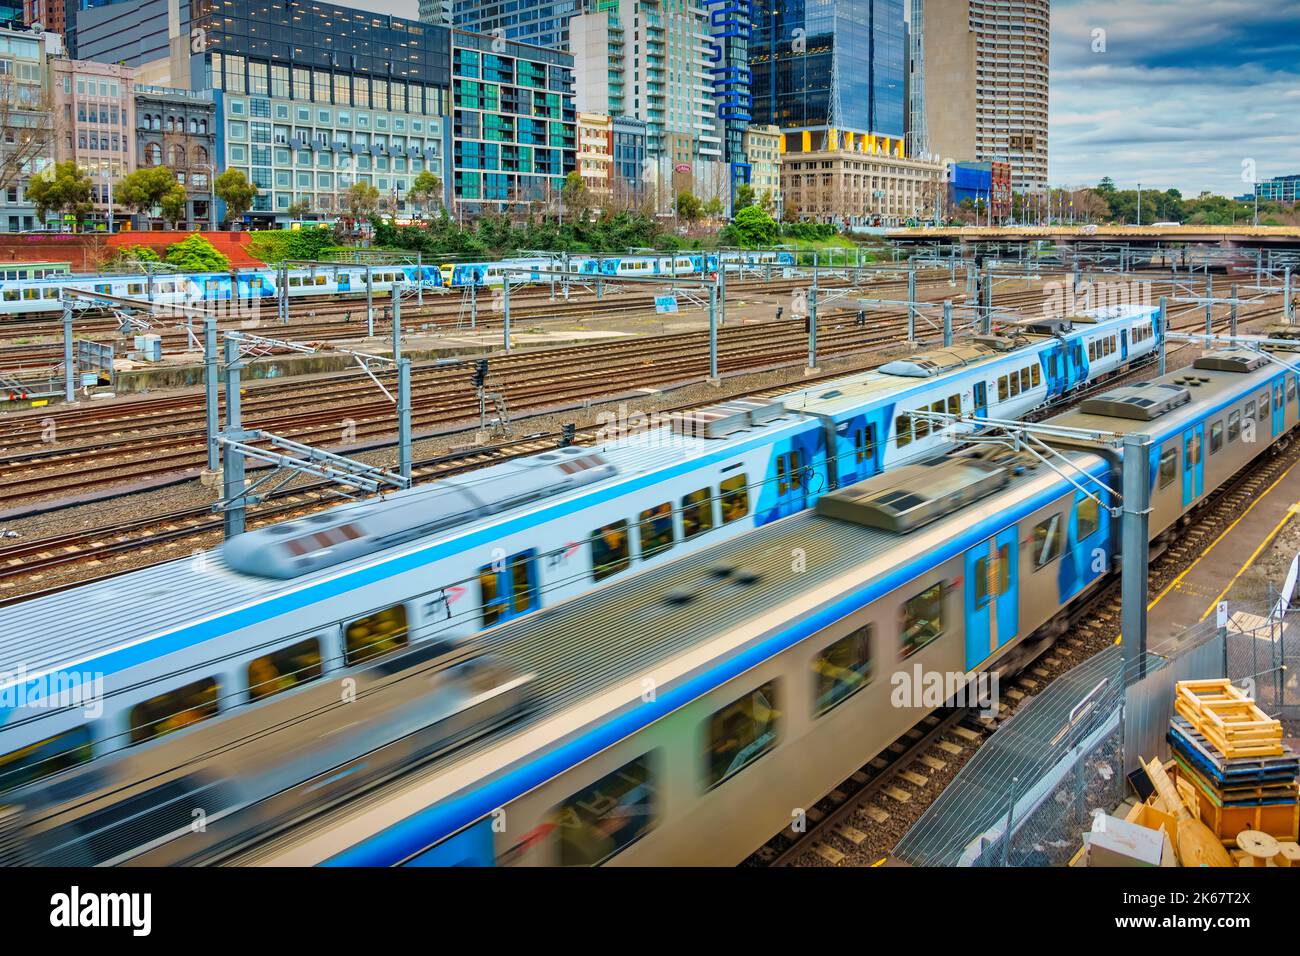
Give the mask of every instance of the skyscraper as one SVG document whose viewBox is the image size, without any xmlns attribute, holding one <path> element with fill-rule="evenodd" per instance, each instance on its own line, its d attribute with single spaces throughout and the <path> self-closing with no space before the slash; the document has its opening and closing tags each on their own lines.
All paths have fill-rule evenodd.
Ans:
<svg viewBox="0 0 1300 956">
<path fill-rule="evenodd" d="M 560 50 L 570 50 L 569 19 L 583 9 L 579 0 L 474 0 L 474 2 L 455 4 L 453 17 L 455 26 L 462 29 Z M 447 0 L 419 0 L 419 18 L 427 22 L 437 22 L 443 7 L 453 7 Z"/>
<path fill-rule="evenodd" d="M 755 29 L 749 44 L 749 60 L 753 75 L 753 122 L 779 126 L 786 134 L 786 148 L 804 152 L 826 148 L 840 133 L 875 138 L 879 144 L 888 141 L 887 151 L 901 156 L 905 124 L 906 30 L 902 0 L 842 0 L 836 3 L 810 3 L 806 0 L 758 0 Z"/>
<path fill-rule="evenodd" d="M 1019 191 L 1043 190 L 1047 185 L 1050 0 L 913 0 L 913 46 L 912 123 L 913 149 L 953 160 L 995 161 L 1005 159 L 1011 164 L 1013 188 Z"/>
</svg>

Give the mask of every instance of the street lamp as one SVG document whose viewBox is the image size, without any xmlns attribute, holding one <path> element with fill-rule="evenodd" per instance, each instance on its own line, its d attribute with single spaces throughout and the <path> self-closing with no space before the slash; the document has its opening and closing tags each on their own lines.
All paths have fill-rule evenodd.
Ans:
<svg viewBox="0 0 1300 956">
<path fill-rule="evenodd" d="M 1141 184 L 1140 181 L 1137 185 L 1137 225 L 1141 226 Z"/>
</svg>

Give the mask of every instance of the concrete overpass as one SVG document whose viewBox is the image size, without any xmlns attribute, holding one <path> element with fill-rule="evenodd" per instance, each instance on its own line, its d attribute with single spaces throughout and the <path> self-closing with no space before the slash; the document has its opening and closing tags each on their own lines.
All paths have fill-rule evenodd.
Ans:
<svg viewBox="0 0 1300 956">
<path fill-rule="evenodd" d="M 1212 226 L 1204 225 L 1150 226 L 1080 225 L 1075 226 L 939 227 L 896 228 L 885 231 L 885 237 L 898 241 L 941 241 L 966 243 L 1048 241 L 1063 245 L 1096 242 L 1141 245 L 1160 245 L 1190 243 L 1228 248 L 1255 248 L 1261 246 L 1281 248 L 1300 248 L 1300 226 Z"/>
</svg>

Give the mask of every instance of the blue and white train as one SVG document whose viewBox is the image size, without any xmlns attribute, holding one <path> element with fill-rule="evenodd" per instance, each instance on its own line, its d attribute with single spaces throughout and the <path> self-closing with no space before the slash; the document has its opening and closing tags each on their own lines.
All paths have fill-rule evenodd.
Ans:
<svg viewBox="0 0 1300 956">
<path fill-rule="evenodd" d="M 61 311 L 60 291 L 70 289 L 171 305 L 193 306 L 220 301 L 271 299 L 277 297 L 278 275 L 274 269 L 252 269 L 238 271 L 176 275 L 71 276 L 33 280 L 0 281 L 0 315 L 26 314 L 45 311 Z M 341 265 L 291 269 L 287 273 L 287 292 L 290 298 L 338 294 L 365 294 L 367 286 L 367 271 L 365 266 Z M 395 283 L 403 283 L 407 289 L 422 281 L 426 289 L 442 286 L 441 271 L 435 266 L 374 266 L 371 271 L 371 289 L 376 294 L 390 294 Z M 87 300 L 82 307 L 94 307 Z"/>
<path fill-rule="evenodd" d="M 794 391 L 778 402 L 731 402 L 586 447 L 565 448 L 248 533 L 210 554 L 145 569 L 1 609 L 0 694 L 0 771 L 17 779 L 73 755 L 110 752 L 143 738 L 162 710 L 211 716 L 254 702 L 254 687 L 269 681 L 286 690 L 304 673 L 333 673 L 439 634 L 439 641 L 470 641 L 482 630 L 806 509 L 826 493 L 937 452 L 948 440 L 913 412 L 926 410 L 1015 419 L 1151 353 L 1158 342 L 1153 309 L 1114 308 L 1042 334 L 1033 323 L 980 345 L 927 352 L 828 384 Z M 51 680 L 74 680 L 96 674 L 104 680 L 104 712 L 90 720 L 77 708 L 50 706 Z"/>
<path fill-rule="evenodd" d="M 795 265 L 794 255 L 790 252 L 768 251 L 758 252 L 730 251 L 719 253 L 679 253 L 671 255 L 607 256 L 574 255 L 565 260 L 554 257 L 542 257 L 504 260 L 500 262 L 448 263 L 441 266 L 443 283 L 450 287 L 485 286 L 501 285 L 507 270 L 531 269 L 525 281 L 544 282 L 552 275 L 566 270 L 587 275 L 646 277 L 716 273 L 720 261 L 728 271 L 769 266 L 775 269 L 788 269 Z M 520 281 L 516 273 L 514 281 Z"/>
<path fill-rule="evenodd" d="M 60 290 L 71 289 L 167 304 L 195 306 L 216 301 L 276 298 L 280 275 L 272 268 L 178 275 L 71 276 L 40 279 L 0 279 L 0 315 L 61 311 Z M 562 260 L 553 257 L 509 259 L 493 262 L 415 266 L 380 265 L 370 267 L 370 288 L 373 294 L 388 295 L 396 282 L 408 289 L 422 283 L 425 288 L 501 285 L 504 269 L 529 269 L 529 275 L 512 280 L 541 284 L 563 268 Z M 719 254 L 690 253 L 671 256 L 576 256 L 569 258 L 569 268 L 588 275 L 637 276 L 685 275 L 717 272 Z M 333 295 L 361 295 L 367 291 L 367 270 L 364 264 L 293 268 L 287 271 L 287 295 L 291 298 Z M 771 263 L 780 269 L 794 265 L 793 254 L 784 252 L 728 252 L 720 255 L 729 270 Z"/>
<path fill-rule="evenodd" d="M 286 690 L 224 720 L 216 720 L 10 794 L 6 836 L 24 862 L 202 862 L 245 851 L 261 835 L 310 811 L 313 825 L 251 852 L 264 864 L 419 865 L 727 864 L 737 862 L 790 823 L 791 808 L 809 807 L 943 701 L 926 699 L 923 675 L 974 675 L 1013 666 L 1066 630 L 1079 602 L 1104 581 L 1120 547 L 1109 489 L 1120 486 L 1114 435 L 1150 435 L 1151 538 L 1166 537 L 1220 485 L 1290 437 L 1300 419 L 1297 376 L 1256 353 L 1236 350 L 1205 354 L 1189 369 L 1093 397 L 1047 424 L 1073 429 L 1072 438 L 1055 440 L 1054 463 L 996 446 L 939 455 L 820 496 L 816 508 L 695 551 L 669 546 L 676 559 L 536 614 L 515 614 L 481 638 L 486 651 L 533 677 L 540 703 L 523 721 L 472 746 L 429 758 L 427 743 L 415 749 L 428 771 L 408 771 L 410 686 L 391 694 L 392 730 L 380 699 L 367 697 L 365 710 L 322 706 L 332 682 Z M 303 583 L 320 602 L 336 602 L 347 570 L 378 588 L 422 569 L 418 547 L 389 550 L 380 561 L 351 562 Z M 388 607 L 423 630 L 410 641 L 438 648 L 457 623 L 436 591 Z M 261 599 L 278 602 L 296 642 L 332 640 L 292 595 L 268 583 Z M 211 685 L 239 675 L 246 654 L 234 649 L 187 672 Z M 383 790 L 375 798 L 348 802 L 331 790 L 341 773 Z M 520 595 L 510 587 L 520 564 L 506 560 L 503 621 Z M 215 808 L 221 820 L 200 833 L 190 824 L 192 808 Z M 170 588 L 173 597 L 201 587 L 198 579 Z M 232 624 L 248 603 L 216 614 Z M 368 718 L 369 738 L 358 739 L 358 714 Z M 900 703 L 899 674 L 914 682 Z M 490 676 L 488 693 L 507 685 Z M 210 617 L 184 626 L 220 625 Z"/>
</svg>

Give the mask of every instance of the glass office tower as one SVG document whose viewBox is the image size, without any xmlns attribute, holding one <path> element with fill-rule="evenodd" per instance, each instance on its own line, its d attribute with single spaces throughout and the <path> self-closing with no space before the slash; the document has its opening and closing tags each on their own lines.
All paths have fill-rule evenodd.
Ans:
<svg viewBox="0 0 1300 956">
<path fill-rule="evenodd" d="M 905 131 L 906 31 L 903 0 L 757 0 L 755 29 L 749 43 L 749 59 L 753 77 L 753 123 L 776 125 L 785 131 L 809 131 L 812 148 L 822 148 L 828 129 L 900 139 Z"/>
</svg>

